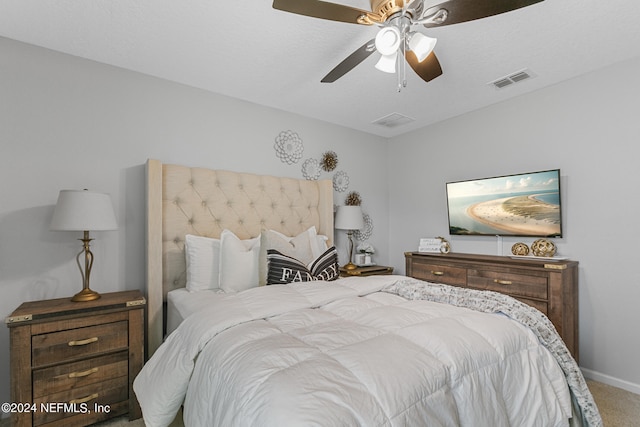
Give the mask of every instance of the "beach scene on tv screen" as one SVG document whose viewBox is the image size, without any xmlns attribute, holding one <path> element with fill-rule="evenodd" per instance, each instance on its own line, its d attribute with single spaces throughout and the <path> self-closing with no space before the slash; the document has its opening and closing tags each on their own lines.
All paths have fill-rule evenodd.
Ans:
<svg viewBox="0 0 640 427">
<path fill-rule="evenodd" d="M 450 183 L 447 183 L 447 192 L 450 234 L 457 235 L 509 235 L 551 237 L 561 236 L 560 187 L 558 170 L 547 171 Z"/>
</svg>

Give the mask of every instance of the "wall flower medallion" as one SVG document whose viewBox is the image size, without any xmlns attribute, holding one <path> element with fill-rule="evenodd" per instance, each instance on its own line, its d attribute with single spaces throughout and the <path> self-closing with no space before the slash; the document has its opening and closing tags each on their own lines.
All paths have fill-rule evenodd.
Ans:
<svg viewBox="0 0 640 427">
<path fill-rule="evenodd" d="M 310 180 L 315 180 L 319 179 L 321 173 L 321 169 L 320 164 L 317 159 L 309 158 L 304 161 L 302 167 L 302 174 L 305 179 Z"/>
<path fill-rule="evenodd" d="M 288 131 L 283 131 L 276 137 L 274 146 L 277 156 L 284 162 L 290 165 L 298 162 L 302 158 L 304 149 L 302 140 L 297 133 L 287 130 Z"/>
<path fill-rule="evenodd" d="M 333 184 L 334 190 L 339 192 L 343 192 L 348 188 L 349 184 L 349 178 L 346 172 L 342 171 L 337 171 L 333 176 Z"/>
</svg>

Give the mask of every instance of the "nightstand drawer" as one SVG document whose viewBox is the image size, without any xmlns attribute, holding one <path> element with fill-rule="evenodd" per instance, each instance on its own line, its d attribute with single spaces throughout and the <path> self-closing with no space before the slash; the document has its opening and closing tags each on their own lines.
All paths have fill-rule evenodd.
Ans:
<svg viewBox="0 0 640 427">
<path fill-rule="evenodd" d="M 100 356 L 77 362 L 64 364 L 42 369 L 35 370 L 33 374 L 33 396 L 36 398 L 93 384 L 102 382 L 106 380 L 128 375 L 128 354 L 125 350 L 118 353 L 105 356 Z"/>
<path fill-rule="evenodd" d="M 127 349 L 128 345 L 128 321 L 122 321 L 69 330 L 32 336 L 32 363 L 34 368 L 51 365 L 62 362 L 83 358 L 101 353 Z"/>
<path fill-rule="evenodd" d="M 513 296 L 517 296 L 547 300 L 548 298 L 548 280 L 546 276 L 537 276 L 529 274 L 520 274 L 516 272 L 504 272 L 492 270 L 473 269 L 469 269 L 467 285 L 476 289 L 489 290 L 504 293 Z"/>
<path fill-rule="evenodd" d="M 467 270 L 464 268 L 455 267 L 446 265 L 416 262 L 413 266 L 413 271 L 412 276 L 421 280 L 451 285 L 464 286 L 467 282 Z"/>
<path fill-rule="evenodd" d="M 42 411 L 38 411 L 33 414 L 33 425 L 36 426 L 80 414 L 87 416 L 90 423 L 103 417 L 104 413 L 94 411 L 95 405 L 101 405 L 109 408 L 113 405 L 119 402 L 124 402 L 128 400 L 128 376 L 123 376 L 87 386 L 74 388 L 70 390 L 52 394 L 34 399 L 34 403 L 39 409 L 42 404 L 67 404 L 67 408 L 53 406 L 54 410 Z"/>
</svg>

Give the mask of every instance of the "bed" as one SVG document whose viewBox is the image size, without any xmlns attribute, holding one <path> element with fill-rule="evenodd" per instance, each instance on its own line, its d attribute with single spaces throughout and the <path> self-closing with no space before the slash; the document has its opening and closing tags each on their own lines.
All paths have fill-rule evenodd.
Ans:
<svg viewBox="0 0 640 427">
<path fill-rule="evenodd" d="M 182 407 L 185 426 L 304 425 L 339 426 L 451 426 L 466 425 L 525 426 L 602 425 L 602 421 L 579 369 L 549 321 L 541 313 L 504 295 L 432 284 L 401 276 L 339 277 L 333 238 L 333 191 L 331 181 L 309 181 L 163 164 L 153 159 L 147 163 L 148 244 L 147 277 L 149 360 L 133 383 L 147 427 L 168 426 Z"/>
</svg>

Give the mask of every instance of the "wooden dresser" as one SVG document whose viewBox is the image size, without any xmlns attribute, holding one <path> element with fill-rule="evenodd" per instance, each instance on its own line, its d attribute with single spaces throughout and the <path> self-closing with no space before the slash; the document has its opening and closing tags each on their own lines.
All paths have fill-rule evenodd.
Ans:
<svg viewBox="0 0 640 427">
<path fill-rule="evenodd" d="M 475 289 L 497 291 L 511 296 L 538 309 L 549 317 L 574 358 L 578 361 L 579 342 L 578 329 L 578 262 L 567 260 L 556 261 L 542 260 L 514 259 L 510 257 L 453 253 L 447 254 L 408 252 L 405 254 L 406 264 L 406 275 L 422 280 Z"/>
<path fill-rule="evenodd" d="M 138 290 L 102 294 L 98 300 L 86 302 L 71 302 L 69 298 L 27 302 L 18 307 L 5 321 L 10 330 L 11 415 L 13 426 L 83 426 L 128 413 L 131 420 L 141 418 L 141 411 L 132 389 L 133 380 L 142 367 L 144 359 L 144 310 L 146 301 Z"/>
</svg>

